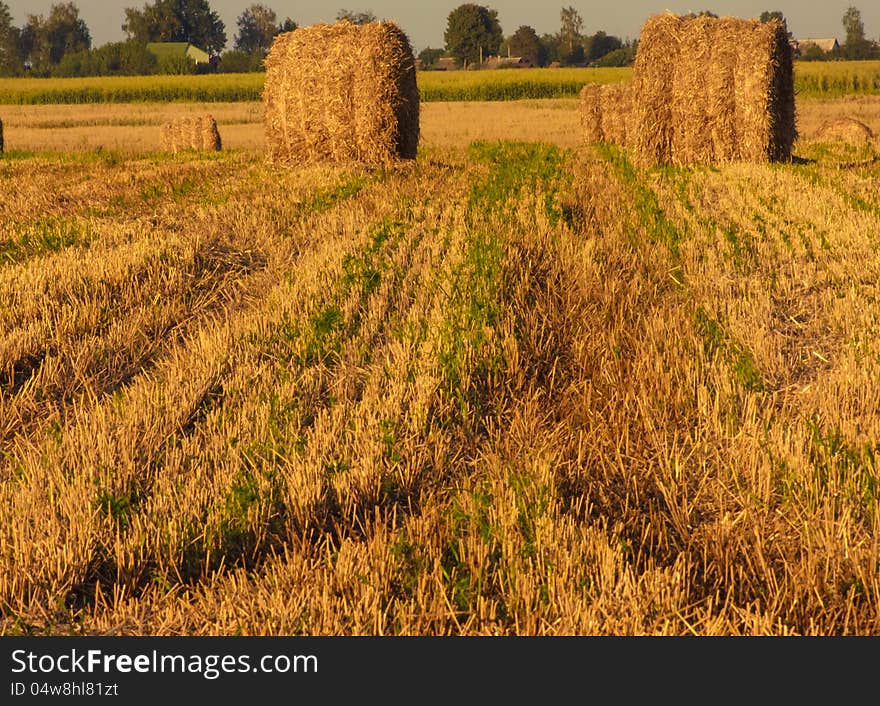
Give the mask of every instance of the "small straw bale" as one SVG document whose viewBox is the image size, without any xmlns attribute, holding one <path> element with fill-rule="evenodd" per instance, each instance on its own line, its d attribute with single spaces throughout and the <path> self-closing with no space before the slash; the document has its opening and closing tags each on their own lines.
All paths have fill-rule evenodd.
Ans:
<svg viewBox="0 0 880 706">
<path fill-rule="evenodd" d="M 623 147 L 628 144 L 629 134 L 628 125 L 631 121 L 632 105 L 632 85 L 628 83 L 602 85 L 600 97 L 601 119 L 601 128 L 604 140 Z"/>
<path fill-rule="evenodd" d="M 386 21 L 357 25 L 346 20 L 332 24 L 317 24 L 278 35 L 265 61 L 266 73 L 263 95 L 266 140 L 269 161 L 282 164 L 320 162 L 359 162 L 369 164 L 385 164 L 416 157 L 419 135 L 419 93 L 416 81 L 415 62 L 409 39 L 395 23 Z"/>
<path fill-rule="evenodd" d="M 637 160 L 647 164 L 673 164 L 680 165 L 741 160 L 761 162 L 789 160 L 796 136 L 792 53 L 784 22 L 763 22 L 728 17 L 718 18 L 666 14 L 649 17 L 641 33 L 633 71 L 633 103 L 628 140 Z"/>
<path fill-rule="evenodd" d="M 841 118 L 825 122 L 819 129 L 816 136 L 818 140 L 826 142 L 840 142 L 846 144 L 860 146 L 871 143 L 876 137 L 869 126 L 853 118 Z"/>
<path fill-rule="evenodd" d="M 628 126 L 631 121 L 633 96 L 632 85 L 628 83 L 617 83 L 604 85 L 586 84 L 580 94 L 579 110 L 583 136 L 585 144 L 595 144 L 601 142 L 607 142 L 625 146 L 628 138 Z"/>
<path fill-rule="evenodd" d="M 223 147 L 215 119 L 209 114 L 199 116 L 178 118 L 161 125 L 160 138 L 162 149 L 174 153 L 183 150 L 210 151 L 219 151 Z"/>
<path fill-rule="evenodd" d="M 579 115 L 582 131 L 583 139 L 586 144 L 596 144 L 604 141 L 601 122 L 602 118 L 601 101 L 602 87 L 597 84 L 586 84 L 580 92 Z"/>
<path fill-rule="evenodd" d="M 215 119 L 209 115 L 203 115 L 199 120 L 198 133 L 201 139 L 200 149 L 210 151 L 221 151 L 222 144 L 219 132 Z"/>
</svg>

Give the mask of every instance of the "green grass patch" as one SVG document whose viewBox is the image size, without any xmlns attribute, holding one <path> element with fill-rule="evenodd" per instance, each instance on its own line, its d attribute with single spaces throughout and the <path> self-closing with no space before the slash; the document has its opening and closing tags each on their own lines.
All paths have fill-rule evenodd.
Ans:
<svg viewBox="0 0 880 706">
<path fill-rule="evenodd" d="M 641 225 L 651 242 L 662 244 L 667 247 L 675 263 L 680 261 L 679 246 L 685 235 L 668 219 L 654 191 L 644 183 L 635 167 L 631 163 L 622 149 L 614 145 L 603 143 L 597 147 L 601 155 L 612 167 L 617 176 L 630 188 L 633 197 L 632 206 L 637 215 Z M 636 241 L 637 233 L 630 233 L 631 238 Z"/>
<path fill-rule="evenodd" d="M 723 324 L 709 315 L 702 307 L 698 307 L 695 317 L 695 327 L 703 342 L 704 352 L 711 358 L 717 355 L 723 356 L 729 363 L 733 379 L 738 386 L 749 392 L 763 392 L 765 388 L 760 371 L 750 351 L 735 340 L 727 331 Z"/>
<path fill-rule="evenodd" d="M 21 262 L 32 257 L 57 252 L 73 247 L 85 248 L 89 246 L 94 236 L 88 225 L 77 220 L 51 216 L 41 216 L 35 220 L 17 226 L 11 223 L 8 227 L 12 234 L 5 237 L 0 234 L 0 264 Z"/>
</svg>

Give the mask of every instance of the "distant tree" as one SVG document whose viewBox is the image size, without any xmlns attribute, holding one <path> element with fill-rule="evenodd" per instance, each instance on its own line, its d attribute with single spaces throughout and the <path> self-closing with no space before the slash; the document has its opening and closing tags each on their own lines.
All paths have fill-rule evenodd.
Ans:
<svg viewBox="0 0 880 706">
<path fill-rule="evenodd" d="M 633 64 L 635 59 L 636 49 L 635 45 L 621 47 L 604 55 L 597 60 L 596 64 L 601 67 L 618 67 L 629 66 Z"/>
<path fill-rule="evenodd" d="M 600 30 L 583 42 L 586 50 L 586 58 L 591 61 L 596 61 L 600 59 L 611 52 L 621 49 L 624 46 L 622 40 L 615 36 L 609 35 Z"/>
<path fill-rule="evenodd" d="M 546 65 L 555 62 L 561 62 L 561 54 L 558 36 L 553 34 L 546 33 L 540 36 L 541 45 L 544 53 Z"/>
<path fill-rule="evenodd" d="M 131 41 L 106 43 L 99 48 L 66 54 L 58 64 L 52 68 L 51 75 L 60 77 L 75 76 L 145 75 L 157 73 L 158 63 L 156 56 L 146 50 L 144 45 Z"/>
<path fill-rule="evenodd" d="M 122 26 L 128 37 L 141 43 L 154 42 L 188 42 L 212 54 L 219 54 L 226 45 L 227 38 L 224 24 L 216 11 L 212 10 L 208 0 L 156 0 L 151 4 L 146 4 L 141 11 L 134 8 L 125 8 L 126 21 Z"/>
<path fill-rule="evenodd" d="M 239 50 L 229 50 L 222 54 L 218 63 L 217 70 L 220 73 L 244 73 L 264 71 L 265 67 L 263 62 L 264 56 L 260 54 L 255 54 L 249 53 Z"/>
<path fill-rule="evenodd" d="M 341 9 L 337 12 L 336 19 L 337 21 L 346 20 L 355 24 L 360 25 L 366 24 L 377 21 L 376 15 L 370 10 L 359 12 L 352 11 L 345 9 Z"/>
<path fill-rule="evenodd" d="M 495 10 L 479 5 L 468 3 L 459 6 L 450 12 L 447 18 L 447 26 L 444 36 L 447 53 L 456 58 L 459 64 L 463 66 L 479 62 L 483 58 L 498 53 L 503 37 L 503 33 Z"/>
<path fill-rule="evenodd" d="M 234 48 L 248 54 L 260 54 L 265 56 L 279 30 L 276 13 L 262 4 L 254 4 L 243 11 L 237 19 L 238 32 L 234 40 Z"/>
<path fill-rule="evenodd" d="M 88 27 L 80 17 L 78 8 L 73 2 L 51 6 L 49 15 L 46 19 L 41 15 L 28 15 L 20 34 L 20 46 L 21 54 L 36 74 L 48 74 L 52 66 L 57 65 L 66 54 L 81 52 L 89 49 L 91 45 L 91 37 Z"/>
<path fill-rule="evenodd" d="M 0 1 L 0 76 L 14 76 L 20 74 L 23 68 L 20 47 L 20 30 L 14 25 L 9 7 L 5 2 Z"/>
<path fill-rule="evenodd" d="M 435 65 L 440 57 L 444 54 L 444 50 L 428 47 L 419 52 L 418 57 L 422 64 L 423 68 L 427 68 Z"/>
<path fill-rule="evenodd" d="M 759 17 L 759 21 L 763 23 L 767 23 L 776 20 L 784 22 L 786 21 L 784 16 L 781 11 L 776 10 L 774 11 L 763 11 Z"/>
<path fill-rule="evenodd" d="M 804 52 L 802 52 L 798 58 L 803 61 L 822 61 L 828 59 L 828 55 L 816 44 L 809 44 Z"/>
<path fill-rule="evenodd" d="M 295 30 L 299 26 L 290 17 L 286 17 L 284 21 L 279 25 L 278 30 L 278 34 Z"/>
<path fill-rule="evenodd" d="M 843 26 L 846 34 L 846 38 L 842 48 L 842 52 L 845 57 L 851 59 L 862 59 L 869 58 L 872 52 L 871 42 L 866 39 L 865 34 L 864 24 L 862 20 L 860 11 L 856 7 L 850 6 L 846 11 L 842 19 Z"/>
<path fill-rule="evenodd" d="M 532 65 L 539 66 L 543 66 L 546 62 L 546 52 L 535 30 L 529 26 L 523 25 L 518 28 L 508 41 L 508 47 L 511 55 L 522 57 L 528 60 Z"/>
<path fill-rule="evenodd" d="M 560 15 L 560 20 L 559 43 L 570 56 L 574 51 L 576 46 L 582 42 L 583 19 L 577 10 L 573 6 L 562 8 Z"/>
</svg>

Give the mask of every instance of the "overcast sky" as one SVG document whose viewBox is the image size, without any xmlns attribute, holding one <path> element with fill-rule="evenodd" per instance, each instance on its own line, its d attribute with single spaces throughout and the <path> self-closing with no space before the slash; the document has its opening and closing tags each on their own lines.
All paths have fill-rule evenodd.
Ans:
<svg viewBox="0 0 880 706">
<path fill-rule="evenodd" d="M 695 0 L 622 0 L 618 2 L 565 0 L 557 4 L 531 0 L 497 0 L 486 2 L 474 1 L 497 10 L 505 35 L 510 35 L 521 25 L 531 25 L 539 34 L 558 31 L 560 10 L 564 6 L 574 6 L 585 20 L 585 33 L 590 34 L 600 29 L 623 38 L 636 38 L 644 21 L 649 15 L 668 10 L 679 13 L 709 9 L 719 15 L 755 17 L 765 10 L 781 10 L 788 19 L 790 31 L 797 37 L 836 37 L 842 41 L 844 37 L 841 19 L 848 6 L 854 5 L 860 9 L 868 37 L 875 39 L 880 35 L 880 3 L 876 0 L 825 0 L 818 2 L 799 0 Z M 280 20 L 288 16 L 301 25 L 333 20 L 339 7 L 355 11 L 372 10 L 378 17 L 395 20 L 408 35 L 416 52 L 428 46 L 442 47 L 447 14 L 462 1 L 411 0 L 338 0 L 339 4 L 325 0 L 258 0 L 275 10 Z M 94 46 L 125 38 L 121 28 L 126 7 L 143 7 L 145 0 L 74 0 L 90 30 Z M 237 30 L 236 17 L 255 0 L 209 0 L 224 21 L 230 49 Z M 5 0 L 11 10 L 16 24 L 21 27 L 27 14 L 47 14 L 51 5 L 63 0 Z"/>
</svg>

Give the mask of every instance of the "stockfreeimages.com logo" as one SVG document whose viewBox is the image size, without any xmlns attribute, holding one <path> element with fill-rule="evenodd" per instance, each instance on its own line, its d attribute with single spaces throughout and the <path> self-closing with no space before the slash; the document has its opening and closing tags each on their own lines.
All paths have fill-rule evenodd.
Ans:
<svg viewBox="0 0 880 706">
<path fill-rule="evenodd" d="M 61 675 L 78 674 L 97 674 L 109 676 L 134 673 L 147 674 L 198 674 L 209 680 L 217 679 L 223 674 L 236 674 L 251 673 L 256 674 L 317 673 L 318 661 L 316 655 L 266 655 L 259 657 L 248 655 L 187 655 L 159 653 L 156 649 L 147 654 L 110 653 L 95 649 L 82 651 L 75 648 L 62 654 L 41 654 L 21 649 L 12 651 L 12 673 L 19 674 Z"/>
</svg>

